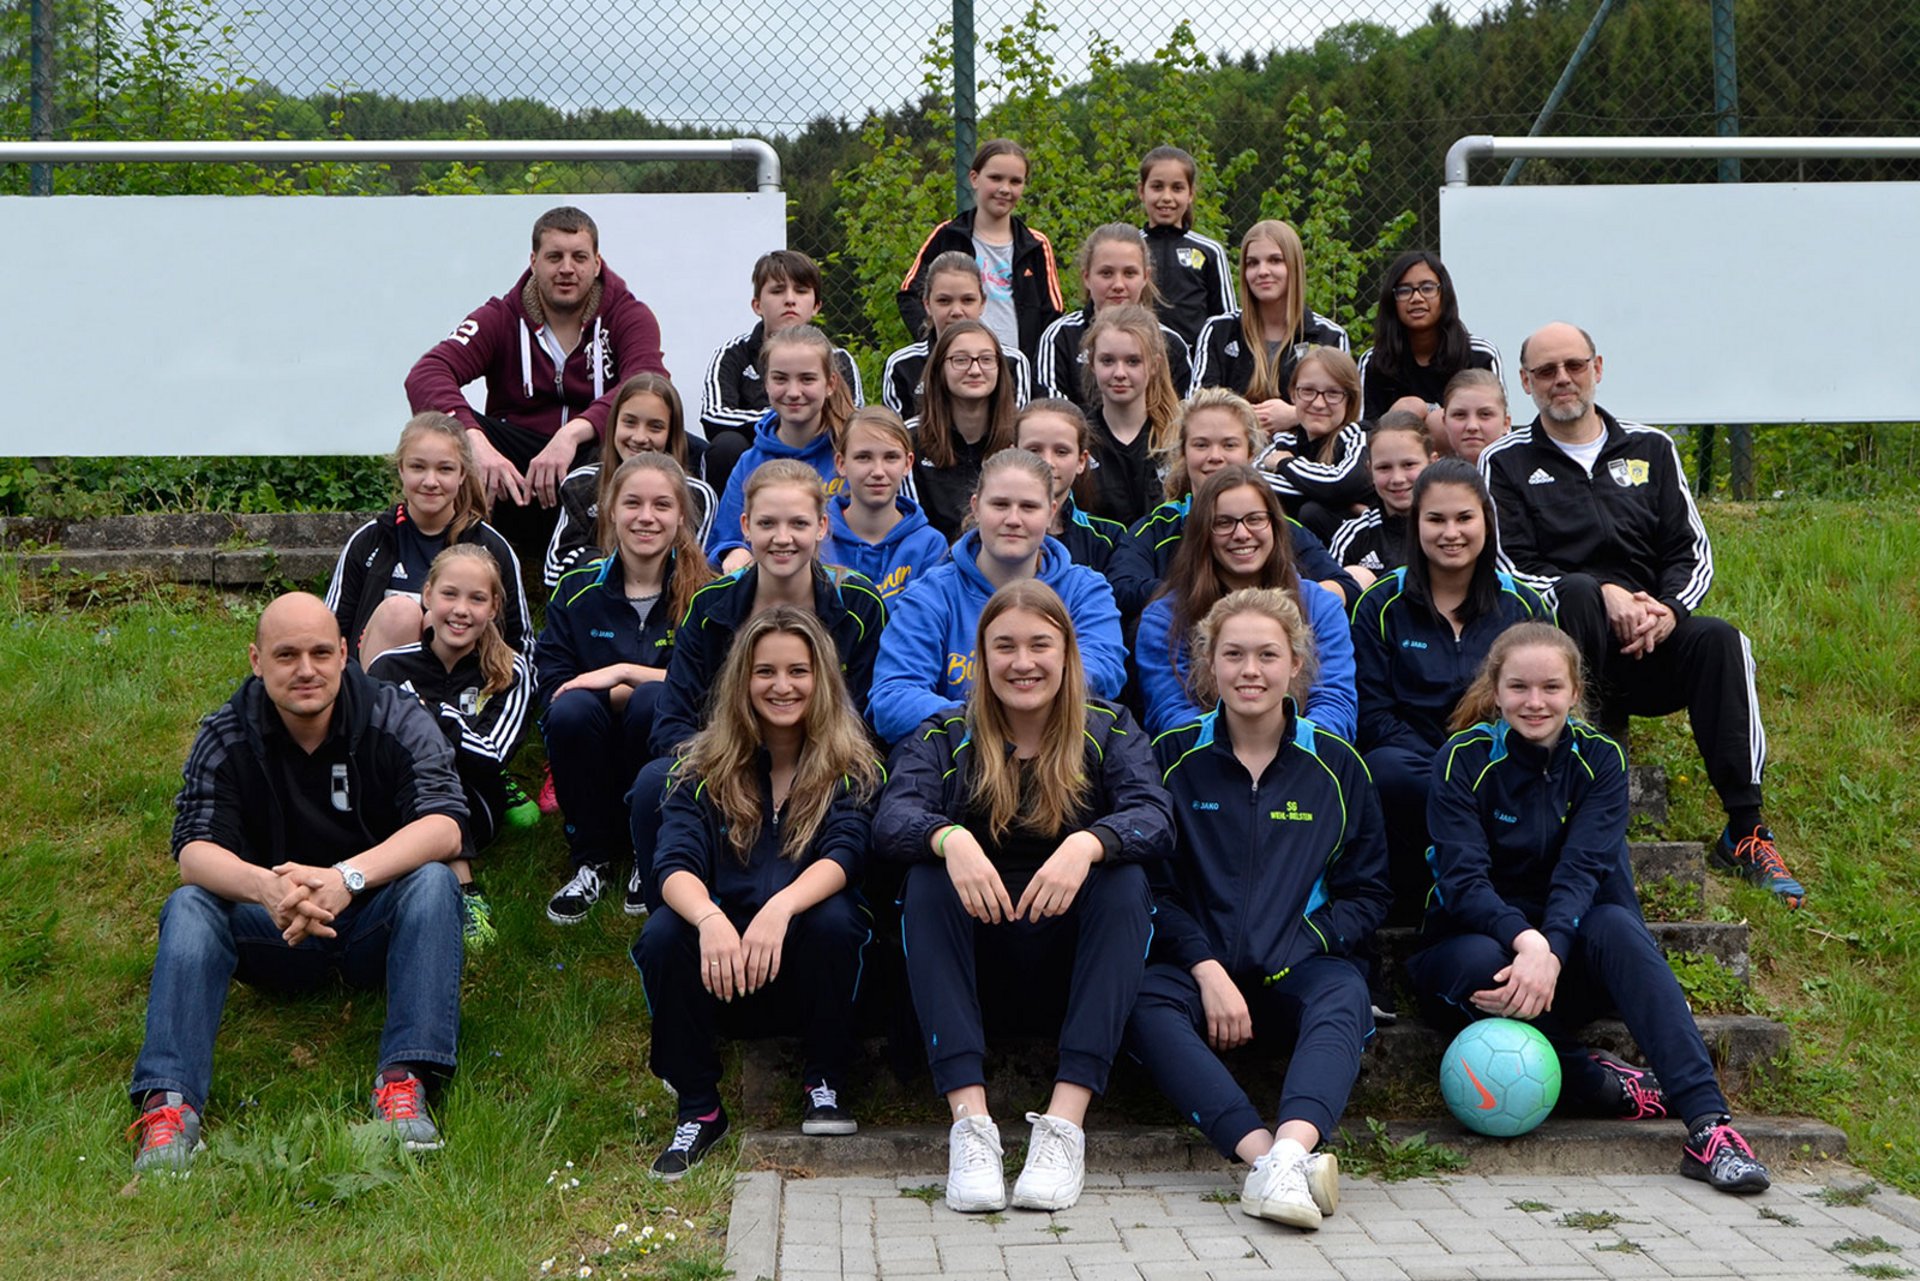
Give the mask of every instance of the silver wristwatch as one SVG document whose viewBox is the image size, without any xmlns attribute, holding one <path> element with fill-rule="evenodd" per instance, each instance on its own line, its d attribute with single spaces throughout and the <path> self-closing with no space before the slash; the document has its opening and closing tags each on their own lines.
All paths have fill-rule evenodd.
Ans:
<svg viewBox="0 0 1920 1281">
<path fill-rule="evenodd" d="M 366 889 L 366 879 L 362 872 L 343 861 L 332 865 L 334 870 L 338 871 L 342 876 L 345 887 L 351 896 L 357 896 Z"/>
</svg>

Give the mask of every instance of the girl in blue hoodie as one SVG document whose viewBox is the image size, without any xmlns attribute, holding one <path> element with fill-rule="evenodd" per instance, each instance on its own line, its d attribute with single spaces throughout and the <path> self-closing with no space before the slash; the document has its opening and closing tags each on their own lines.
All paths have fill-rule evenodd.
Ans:
<svg viewBox="0 0 1920 1281">
<path fill-rule="evenodd" d="M 873 583 L 884 599 L 895 596 L 947 556 L 948 540 L 932 527 L 918 505 L 900 492 L 902 481 L 913 468 L 912 438 L 898 414 L 885 406 L 868 406 L 856 411 L 842 434 L 835 461 L 846 488 L 828 503 L 829 535 L 819 554 L 823 562 L 852 569 Z"/>
<path fill-rule="evenodd" d="M 1365 981 L 1350 958 L 1385 916 L 1388 890 L 1379 803 L 1357 752 L 1298 713 L 1292 695 L 1311 681 L 1313 635 L 1292 595 L 1277 588 L 1235 590 L 1219 601 L 1194 631 L 1195 660 L 1218 707 L 1155 741 L 1180 840 L 1174 862 L 1152 867 L 1157 925 L 1151 963 L 1128 1026 L 1127 1048 L 1146 1065 L 1181 1117 L 1197 1124 L 1223 1156 L 1250 1164 L 1241 1197 L 1243 1212 L 1301 1228 L 1314 1229 L 1337 1204 L 1337 1164 L 1333 1155 L 1309 1156 L 1337 1124 L 1359 1071 L 1361 1054 L 1372 1027 Z M 1292 1043 L 1274 1128 L 1217 1056 L 1257 1038 L 1265 1052 Z"/>
<path fill-rule="evenodd" d="M 754 442 L 735 463 L 717 507 L 706 550 L 726 573 L 742 567 L 752 559 L 741 530 L 745 484 L 761 462 L 783 458 L 797 459 L 811 466 L 825 482 L 830 498 L 843 487 L 835 462 L 835 440 L 853 412 L 852 392 L 838 374 L 833 343 L 824 332 L 810 325 L 786 327 L 768 337 L 759 355 L 770 408 L 755 425 Z"/>
<path fill-rule="evenodd" d="M 1053 515 L 1053 471 L 1046 462 L 1028 451 L 1010 448 L 996 453 L 984 463 L 969 509 L 977 526 L 957 542 L 949 558 L 895 600 L 874 664 L 868 715 L 878 735 L 894 744 L 928 716 L 963 703 L 976 678 L 975 630 L 982 610 L 995 590 L 1015 580 L 1037 578 L 1058 592 L 1074 621 L 1091 694 L 1116 699 L 1126 682 L 1126 653 L 1113 592 L 1104 578 L 1071 560 L 1062 544 L 1045 533 Z"/>
<path fill-rule="evenodd" d="M 1290 539 L 1275 535 L 1289 527 L 1278 499 L 1253 467 L 1230 463 L 1204 481 L 1193 498 L 1187 525 L 1193 536 L 1183 536 L 1163 586 L 1142 613 L 1134 656 L 1148 732 L 1157 734 L 1197 718 L 1200 713 L 1189 673 L 1189 633 L 1227 592 L 1249 587 L 1278 587 L 1294 595 L 1314 632 L 1320 672 L 1307 695 L 1306 713 L 1324 730 L 1352 741 L 1357 721 L 1352 642 L 1342 597 L 1296 572 Z"/>
</svg>

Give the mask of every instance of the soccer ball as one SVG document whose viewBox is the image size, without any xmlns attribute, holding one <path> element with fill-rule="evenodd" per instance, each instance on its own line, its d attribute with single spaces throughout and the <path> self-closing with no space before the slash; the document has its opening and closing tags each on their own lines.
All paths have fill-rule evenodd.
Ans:
<svg viewBox="0 0 1920 1281">
<path fill-rule="evenodd" d="M 1553 1109 L 1561 1092 L 1562 1078 L 1559 1061 L 1546 1037 L 1529 1023 L 1495 1017 L 1470 1023 L 1445 1051 L 1440 1073 L 1441 1092 L 1450 1111 L 1468 1129 L 1491 1136 L 1512 1137 L 1528 1133 L 1539 1125 Z"/>
</svg>

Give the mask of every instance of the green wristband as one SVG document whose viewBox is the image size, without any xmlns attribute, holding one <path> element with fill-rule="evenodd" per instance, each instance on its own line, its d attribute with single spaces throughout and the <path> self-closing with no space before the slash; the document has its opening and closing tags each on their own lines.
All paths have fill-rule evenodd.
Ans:
<svg viewBox="0 0 1920 1281">
<path fill-rule="evenodd" d="M 936 853 L 938 857 L 945 859 L 944 845 L 947 839 L 956 831 L 961 829 L 959 824 L 949 824 L 939 837 L 935 844 Z"/>
</svg>

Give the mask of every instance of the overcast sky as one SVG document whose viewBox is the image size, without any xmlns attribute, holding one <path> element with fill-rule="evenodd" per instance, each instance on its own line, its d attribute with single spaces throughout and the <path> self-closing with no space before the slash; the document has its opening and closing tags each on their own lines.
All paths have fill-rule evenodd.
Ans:
<svg viewBox="0 0 1920 1281">
<path fill-rule="evenodd" d="M 628 106 L 667 122 L 699 122 L 784 131 L 823 114 L 856 117 L 867 107 L 895 105 L 917 94 L 920 58 L 928 36 L 952 14 L 950 4 L 917 0 L 659 0 L 644 5 L 603 0 L 529 0 L 509 5 L 468 0 L 282 0 L 263 7 L 242 27 L 241 46 L 261 77 L 287 93 L 308 94 L 338 83 L 405 96 L 527 96 L 565 108 Z M 1052 49 L 1070 76 L 1084 68 L 1088 36 L 1096 31 L 1117 40 L 1131 57 L 1151 54 L 1182 14 L 1191 14 L 1203 49 L 1235 53 L 1307 44 L 1328 27 L 1360 17 L 1404 29 L 1424 21 L 1432 0 L 1308 0 L 1304 3 L 1216 0 L 1190 6 L 1159 0 L 1117 5 L 1099 0 L 1053 0 L 1048 11 L 1061 29 Z M 1022 12 L 1021 0 L 979 0 L 976 34 L 987 39 Z M 1484 9 L 1486 0 L 1454 0 L 1451 9 L 1464 20 Z"/>
</svg>

